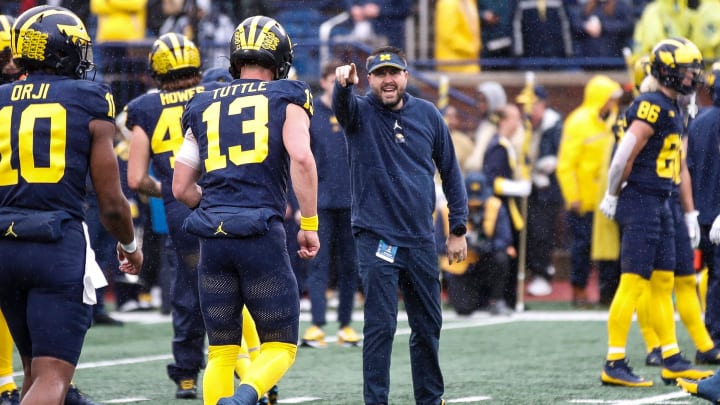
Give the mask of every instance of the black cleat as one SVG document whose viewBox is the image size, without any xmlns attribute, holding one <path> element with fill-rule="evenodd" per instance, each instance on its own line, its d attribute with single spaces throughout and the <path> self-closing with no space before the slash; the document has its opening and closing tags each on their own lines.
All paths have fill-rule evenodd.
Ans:
<svg viewBox="0 0 720 405">
<path fill-rule="evenodd" d="M 663 363 L 661 350 L 660 347 L 655 347 L 657 348 L 654 348 L 647 354 L 645 364 L 648 366 L 662 366 Z"/>
<path fill-rule="evenodd" d="M 183 379 L 178 379 L 176 383 L 178 388 L 177 389 L 175 397 L 179 399 L 197 399 L 197 386 L 195 378 L 181 378 Z"/>
<path fill-rule="evenodd" d="M 0 395 L 0 405 L 20 405 L 20 394 L 17 388 L 12 390 L 3 391 Z"/>
<path fill-rule="evenodd" d="M 123 326 L 124 322 L 111 317 L 108 313 L 100 313 L 93 316 L 93 325 L 116 326 Z"/>
<path fill-rule="evenodd" d="M 99 404 L 90 399 L 73 384 L 71 383 L 65 398 L 64 405 L 99 405 Z"/>
</svg>

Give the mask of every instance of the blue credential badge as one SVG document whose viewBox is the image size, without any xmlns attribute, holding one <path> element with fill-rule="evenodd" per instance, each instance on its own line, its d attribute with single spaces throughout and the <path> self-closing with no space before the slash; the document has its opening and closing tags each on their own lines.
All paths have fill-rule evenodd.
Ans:
<svg viewBox="0 0 720 405">
<path fill-rule="evenodd" d="M 395 258 L 398 248 L 397 246 L 393 246 L 388 244 L 382 240 L 380 240 L 378 245 L 378 249 L 376 252 L 377 257 L 390 263 L 394 263 Z"/>
</svg>

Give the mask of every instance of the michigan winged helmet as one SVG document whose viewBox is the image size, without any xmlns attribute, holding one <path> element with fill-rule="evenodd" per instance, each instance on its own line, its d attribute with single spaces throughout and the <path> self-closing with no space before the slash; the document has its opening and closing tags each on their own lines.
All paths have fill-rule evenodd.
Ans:
<svg viewBox="0 0 720 405">
<path fill-rule="evenodd" d="M 83 23 L 78 16 L 65 8 L 52 6 L 37 6 L 26 11 L 17 18 L 13 25 L 11 33 L 11 50 L 17 65 L 29 70 L 47 68 L 54 70 L 58 74 L 78 78 L 85 78 L 86 72 L 93 69 L 91 39 Z"/>
<path fill-rule="evenodd" d="M 687 39 L 686 38 L 671 38 L 660 41 L 652 50 L 650 56 L 650 74 L 657 79 L 660 84 L 675 90 L 682 94 L 691 94 L 702 83 L 703 61 L 702 55 L 694 43 Z M 693 73 L 692 85 L 683 85 L 683 79 L 688 71 Z"/>
<path fill-rule="evenodd" d="M 240 73 L 236 68 L 236 64 L 256 64 L 272 70 L 274 72 L 275 80 L 287 78 L 293 61 L 293 50 L 290 37 L 280 23 L 270 17 L 262 16 L 254 16 L 246 19 L 237 26 L 230 41 L 230 72 L 234 78 L 238 78 Z"/>
<path fill-rule="evenodd" d="M 161 80 L 165 77 L 176 77 L 193 74 L 199 74 L 201 63 L 200 53 L 197 47 L 190 39 L 183 35 L 178 33 L 166 33 L 154 41 L 149 56 L 149 65 L 153 76 L 157 79 Z"/>
</svg>

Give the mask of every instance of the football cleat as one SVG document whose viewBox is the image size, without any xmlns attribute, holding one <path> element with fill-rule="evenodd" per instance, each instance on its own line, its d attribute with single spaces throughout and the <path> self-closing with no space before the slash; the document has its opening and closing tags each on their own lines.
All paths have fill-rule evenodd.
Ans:
<svg viewBox="0 0 720 405">
<path fill-rule="evenodd" d="M 313 324 L 311 327 L 307 329 L 302 339 L 301 346 L 309 347 L 322 348 L 326 347 L 325 335 L 321 328 Z"/>
<path fill-rule="evenodd" d="M 602 385 L 611 385 L 631 387 L 649 387 L 653 386 L 653 381 L 647 380 L 633 373 L 632 368 L 630 368 L 626 359 L 619 359 L 621 360 L 606 361 L 604 368 L 601 374 L 601 379 Z"/>
<path fill-rule="evenodd" d="M 268 404 L 273 405 L 274 405 L 278 404 L 279 394 L 278 386 L 276 385 L 275 385 L 267 392 L 266 397 L 268 401 Z"/>
<path fill-rule="evenodd" d="M 340 329 L 337 334 L 337 343 L 344 346 L 356 346 L 360 344 L 361 339 L 357 332 L 353 328 L 349 326 L 345 326 Z"/>
<path fill-rule="evenodd" d="M 93 315 L 93 321 L 92 325 L 116 326 L 123 326 L 124 322 L 114 318 L 107 313 L 104 312 Z"/>
<path fill-rule="evenodd" d="M 189 378 L 181 378 L 176 381 L 177 387 L 176 393 L 175 397 L 179 399 L 197 399 L 197 386 L 195 378 L 187 377 Z"/>
<path fill-rule="evenodd" d="M 0 395 L 0 405 L 20 405 L 20 394 L 17 388 L 12 390 L 3 391 Z"/>
<path fill-rule="evenodd" d="M 707 400 L 716 403 L 720 402 L 720 374 L 716 374 L 712 377 L 698 381 L 689 379 L 681 378 L 677 378 L 677 385 L 681 387 L 685 391 L 693 395 Z"/>
<path fill-rule="evenodd" d="M 712 365 L 720 364 L 720 348 L 715 347 L 705 352 L 698 351 L 696 352 L 695 361 L 696 364 L 714 364 Z"/>
<path fill-rule="evenodd" d="M 694 380 L 704 379 L 712 376 L 714 372 L 710 370 L 701 370 L 693 367 L 691 362 L 683 357 L 680 352 L 663 360 L 663 367 L 661 371 L 661 377 L 665 384 L 667 385 L 675 381 L 679 378 Z"/>
<path fill-rule="evenodd" d="M 236 388 L 235 393 L 230 397 L 223 397 L 218 400 L 217 405 L 247 405 L 248 403 L 263 404 L 268 402 L 261 402 L 266 399 L 266 397 L 258 398 L 257 394 L 254 389 L 248 385 L 242 384 Z"/>
<path fill-rule="evenodd" d="M 662 366 L 663 362 L 662 359 L 662 355 L 660 347 L 655 347 L 657 348 L 654 348 L 647 354 L 645 364 L 648 366 Z"/>
<path fill-rule="evenodd" d="M 73 384 L 71 383 L 65 398 L 64 405 L 99 405 L 99 404 L 90 399 Z"/>
</svg>

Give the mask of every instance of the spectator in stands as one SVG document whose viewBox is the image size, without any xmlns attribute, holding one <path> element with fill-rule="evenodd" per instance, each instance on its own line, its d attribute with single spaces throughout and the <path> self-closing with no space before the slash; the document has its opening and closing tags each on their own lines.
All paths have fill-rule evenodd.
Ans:
<svg viewBox="0 0 720 405">
<path fill-rule="evenodd" d="M 448 105 L 445 110 L 443 115 L 448 126 L 454 146 L 457 159 L 464 173 L 466 173 L 464 169 L 465 165 L 474 149 L 474 143 L 470 135 L 467 134 L 463 125 L 464 122 L 457 108 L 452 105 Z"/>
<path fill-rule="evenodd" d="M 90 5 L 90 12 L 97 17 L 97 32 L 94 42 L 100 44 L 104 42 L 128 42 L 141 40 L 145 38 L 146 23 L 146 10 L 147 0 L 125 0 L 120 5 L 106 0 L 91 0 Z"/>
<path fill-rule="evenodd" d="M 700 4 L 691 23 L 692 28 L 692 35 L 690 39 L 697 45 L 703 56 L 704 60 L 709 61 L 720 60 L 720 11 L 720 0 L 703 0 Z"/>
<path fill-rule="evenodd" d="M 527 289 L 529 295 L 540 296 L 549 295 L 552 291 L 551 283 L 554 272 L 552 265 L 552 253 L 557 239 L 558 219 L 563 206 L 563 200 L 555 173 L 563 122 L 560 113 L 548 106 L 548 94 L 544 87 L 536 85 L 531 93 L 521 93 L 516 100 L 524 107 L 526 124 L 529 125 L 530 135 L 527 151 L 528 163 L 531 167 L 532 191 L 528 199 L 527 226 L 527 243 L 526 266 L 532 278 Z"/>
<path fill-rule="evenodd" d="M 413 13 L 414 0 L 346 0 L 353 22 L 357 25 L 363 26 L 370 22 L 371 34 L 379 36 L 377 43 L 384 43 L 402 48 L 406 48 L 405 28 L 405 20 L 409 16 Z M 353 32 L 363 35 L 356 30 Z"/>
<path fill-rule="evenodd" d="M 15 16 L 19 14 L 19 2 L 16 0 L 0 0 L 0 14 L 4 15 L 8 15 Z"/>
<path fill-rule="evenodd" d="M 522 118 L 518 106 L 514 104 L 508 104 L 497 112 L 498 122 L 497 132 L 490 141 L 485 152 L 482 171 L 487 177 L 488 183 L 496 195 L 500 198 L 510 214 L 513 232 L 513 246 L 518 252 L 519 234 L 525 225 L 525 220 L 522 216 L 518 199 L 528 197 L 531 191 L 531 181 L 519 178 L 518 161 L 518 151 L 513 143 L 513 137 L 517 135 L 518 130 L 522 131 Z M 504 285 L 504 299 L 511 308 L 515 306 L 517 295 L 517 262 L 513 261 L 506 280 L 498 281 Z"/>
<path fill-rule="evenodd" d="M 189 0 L 162 0 L 162 12 L 165 19 L 159 30 L 159 34 L 163 34 L 172 32 L 181 34 L 193 41 L 197 41 L 200 21 L 209 13 L 211 5 L 209 1 Z"/>
<path fill-rule="evenodd" d="M 146 10 L 147 0 L 126 0 L 122 2 L 112 2 L 105 0 L 90 0 L 90 12 L 97 17 L 97 32 L 94 40 L 95 60 L 101 77 L 111 88 L 118 111 L 127 104 L 130 99 L 141 94 L 145 91 L 145 84 L 136 77 L 146 72 L 146 59 L 131 58 L 128 49 L 128 44 L 146 38 Z"/>
<path fill-rule="evenodd" d="M 571 263 L 572 305 L 576 307 L 587 307 L 591 305 L 586 292 L 591 266 L 590 260 L 593 213 L 598 205 L 598 174 L 607 150 L 614 141 L 614 135 L 610 129 L 617 116 L 618 101 L 623 92 L 620 84 L 604 75 L 594 75 L 586 85 L 582 104 L 570 113 L 564 123 L 563 133 L 558 157 L 557 176 L 565 202 L 569 230 L 572 236 L 571 249 Z"/>
<path fill-rule="evenodd" d="M 629 46 L 633 31 L 635 22 L 632 12 L 632 8 L 627 0 L 590 0 L 570 6 L 570 18 L 576 55 L 587 57 L 623 57 L 623 48 Z"/>
<path fill-rule="evenodd" d="M 550 2 L 543 0 L 517 0 L 513 17 L 513 43 L 515 55 L 525 57 L 568 57 L 573 55 L 571 32 L 568 12 L 573 0 L 565 0 Z"/>
<path fill-rule="evenodd" d="M 477 115 L 480 119 L 478 126 L 475 132 L 474 140 L 475 146 L 472 153 L 465 162 L 463 168 L 464 172 L 479 171 L 482 169 L 484 156 L 486 148 L 491 139 L 497 132 L 497 112 L 504 108 L 507 104 L 507 97 L 504 88 L 498 82 L 491 81 L 481 83 L 478 87 Z"/>
<path fill-rule="evenodd" d="M 647 4 L 644 8 L 639 20 L 636 22 L 633 37 L 633 54 L 636 59 L 651 52 L 652 48 L 658 43 L 664 39 L 672 37 L 689 37 L 694 16 L 696 12 L 688 7 L 688 0 L 655 0 Z"/>
<path fill-rule="evenodd" d="M 464 262 L 450 263 L 440 248 L 439 264 L 442 270 L 448 293 L 448 297 L 451 305 L 459 315 L 469 315 L 476 310 L 487 306 L 491 315 L 508 315 L 513 312 L 507 305 L 504 296 L 505 285 L 497 281 L 506 279 L 510 273 L 511 257 L 516 256 L 510 219 L 507 210 L 499 198 L 495 196 L 484 174 L 477 172 L 467 174 L 465 182 L 468 195 L 469 214 L 467 227 L 468 251 L 468 259 Z M 447 205 L 440 208 L 439 216 L 443 223 L 444 232 L 442 241 L 449 233 Z"/>
<path fill-rule="evenodd" d="M 480 28 L 480 23 L 477 4 L 476 0 L 439 0 L 435 7 L 435 57 L 438 71 L 468 73 L 476 73 L 480 71 L 479 59 L 481 47 Z"/>
<path fill-rule="evenodd" d="M 514 2 L 505 0 L 478 0 L 479 15 L 481 22 L 481 39 L 483 43 L 481 54 L 481 58 L 492 57 L 508 57 L 512 56 L 512 38 L 513 34 L 512 21 L 514 9 Z"/>
<path fill-rule="evenodd" d="M 250 16 L 257 15 L 273 15 L 275 11 L 272 2 L 260 0 L 245 0 L 241 1 L 233 0 L 212 0 L 212 5 L 219 7 L 220 12 L 229 16 L 234 21 L 239 22 Z"/>
</svg>

